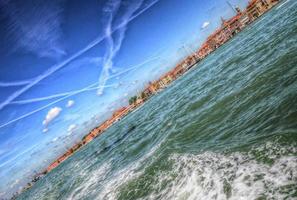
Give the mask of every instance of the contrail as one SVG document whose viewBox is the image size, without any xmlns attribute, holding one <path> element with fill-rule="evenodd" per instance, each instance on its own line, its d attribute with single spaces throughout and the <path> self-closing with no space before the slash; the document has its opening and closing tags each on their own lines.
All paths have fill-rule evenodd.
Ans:
<svg viewBox="0 0 297 200">
<path fill-rule="evenodd" d="M 112 28 L 113 16 L 116 15 L 121 3 L 121 1 L 116 0 L 114 1 L 110 1 L 108 2 L 106 7 L 103 9 L 107 14 L 107 25 L 105 29 L 106 40 L 109 48 L 108 48 L 103 59 L 103 66 L 99 80 L 99 85 L 105 85 L 106 81 L 106 79 L 109 75 L 109 71 L 112 66 L 112 60 L 110 59 L 110 55 L 112 55 L 112 54 L 114 43 L 112 36 Z M 100 95 L 103 91 L 103 89 L 98 89 L 97 94 L 99 94 Z"/>
<path fill-rule="evenodd" d="M 36 144 L 32 146 L 27 149 L 19 154 L 18 154 L 12 158 L 0 164 L 0 168 L 4 166 L 8 163 L 10 163 L 10 162 L 15 160 L 19 157 L 35 148 L 40 144 Z"/>
<path fill-rule="evenodd" d="M 154 5 L 161 0 L 154 0 L 156 1 L 152 1 L 152 3 L 151 3 L 146 7 L 131 17 L 128 21 L 129 22 L 135 19 L 136 18 L 148 9 Z"/>
<path fill-rule="evenodd" d="M 55 72 L 63 67 L 67 64 L 69 63 L 76 58 L 81 55 L 101 42 L 103 37 L 99 37 L 87 45 L 86 47 L 74 54 L 72 56 L 60 63 L 55 65 L 49 69 L 44 72 L 44 73 L 37 77 L 31 82 L 27 85 L 21 89 L 17 91 L 10 96 L 3 102 L 0 105 L 0 110 L 2 109 L 12 101 L 18 97 L 38 83 Z"/>
<path fill-rule="evenodd" d="M 114 78 L 112 77 L 116 77 L 118 76 L 126 73 L 127 72 L 131 71 L 140 67 L 141 66 L 154 60 L 156 60 L 160 58 L 159 56 L 156 56 L 139 64 L 135 66 L 131 67 L 116 74 L 110 76 L 109 79 Z"/>
<path fill-rule="evenodd" d="M 125 34 L 127 29 L 128 23 L 132 20 L 130 20 L 133 16 L 133 15 L 141 6 L 143 4 L 143 0 L 138 0 L 136 4 L 132 7 L 127 7 L 129 8 L 125 14 L 123 16 L 121 24 L 120 22 L 121 29 L 117 30 L 119 33 L 118 41 L 115 46 L 113 52 L 113 57 L 117 54 L 120 49 L 122 45 L 122 43 L 125 37 Z"/>
<path fill-rule="evenodd" d="M 77 90 L 61 93 L 56 94 L 48 96 L 35 98 L 23 100 L 15 101 L 10 102 L 10 105 L 17 104 L 15 105 L 24 104 L 38 102 L 47 100 L 60 97 L 67 96 L 67 95 L 79 92 L 90 91 L 99 89 L 99 88 L 103 86 L 99 86 L 93 87 L 98 84 L 95 82 L 87 86 L 87 89 L 83 89 Z M 138 68 L 143 65 L 159 58 L 161 57 L 157 56 L 146 60 L 146 61 L 124 70 L 116 74 L 109 76 L 108 79 L 111 79 L 120 75 Z M 108 85 L 104 87 L 106 88 L 116 86 L 116 84 L 111 84 L 113 85 Z M 89 88 L 90 87 L 92 88 Z"/>
<path fill-rule="evenodd" d="M 92 88 L 87 88 L 73 91 L 61 93 L 56 94 L 44 97 L 34 98 L 25 100 L 13 101 L 9 104 L 11 105 L 16 104 L 24 104 L 38 102 L 55 98 L 62 97 L 76 93 L 75 94 L 81 93 L 86 91 L 90 91 L 99 89 L 99 88 L 103 86 L 97 86 Z M 103 87 L 107 88 L 116 86 L 116 84 L 111 84 L 113 85 L 107 85 Z M 94 86 L 97 84 L 93 84 L 86 87 Z"/>
<path fill-rule="evenodd" d="M 77 94 L 81 93 L 80 89 L 79 91 L 74 92 L 61 98 L 54 101 L 46 105 L 32 111 L 17 118 L 9 121 L 1 125 L 0 124 L 0 128 L 2 128 L 12 123 L 20 120 L 42 110 L 56 103 L 68 98 Z M 97 83 L 93 85 L 91 85 L 81 90 L 85 91 L 89 91 L 87 90 L 89 89 L 97 84 Z"/>
<path fill-rule="evenodd" d="M 26 85 L 30 83 L 31 81 L 32 83 L 32 79 L 28 80 L 19 81 L 9 82 L 0 82 L 0 87 L 6 87 L 21 86 Z"/>
<path fill-rule="evenodd" d="M 113 60 L 114 58 L 117 54 L 121 47 L 123 41 L 125 37 L 125 35 L 127 28 L 129 22 L 147 9 L 157 2 L 157 1 L 154 2 L 133 16 L 134 13 L 140 8 L 143 3 L 143 0 L 139 1 L 137 1 L 137 3 L 132 6 L 128 7 L 128 9 L 124 14 L 122 17 L 120 25 L 117 27 L 122 27 L 111 32 L 110 29 L 111 29 L 111 25 L 113 22 L 113 15 L 117 13 L 113 12 L 108 21 L 106 31 L 107 29 L 107 36 L 108 34 L 107 40 L 109 49 L 105 57 L 105 61 L 103 65 L 103 68 L 98 81 L 98 85 L 105 85 L 107 80 L 107 77 L 110 75 L 109 72 L 113 67 Z M 117 41 L 113 39 L 112 34 L 117 31 L 119 34 Z M 99 90 L 98 88 L 97 94 L 100 95 L 103 93 L 104 88 L 100 88 Z"/>
<path fill-rule="evenodd" d="M 105 39 L 106 36 L 99 36 L 91 42 L 85 47 L 74 54 L 62 62 L 52 66 L 51 68 L 45 71 L 45 72 L 38 76 L 31 82 L 21 89 L 15 92 L 0 104 L 0 110 L 2 109 L 12 101 L 30 89 L 35 85 L 46 78 L 54 73 L 75 59 L 86 52 L 91 49 Z M 140 11 L 135 15 L 128 20 L 128 22 L 129 22 L 133 20 L 152 6 L 159 1 L 155 1 L 148 6 Z M 122 27 L 122 25 L 118 25 L 112 32 L 116 31 Z"/>
<path fill-rule="evenodd" d="M 22 119 L 38 112 L 54 104 L 70 97 L 86 91 L 97 89 L 102 86 L 93 87 L 95 86 L 99 83 L 97 82 L 94 83 L 80 90 L 75 90 L 77 91 L 70 92 L 63 97 L 46 105 L 39 108 L 21 116 L 17 118 L 0 125 L 0 128 L 2 128 L 14 122 L 18 121 Z M 131 71 L 152 61 L 160 58 L 159 56 L 155 56 L 139 64 L 122 71 L 116 74 L 110 76 L 109 79 L 116 77 L 125 73 Z M 104 87 L 113 87 L 117 84 L 113 84 L 111 85 L 107 85 Z M 38 101 L 41 101 L 41 99 L 40 97 Z M 45 97 L 42 100 L 46 100 L 44 99 L 48 97 Z M 38 98 L 36 98 L 35 101 L 36 102 Z M 23 100 L 26 101 L 30 101 L 28 100 Z M 61 93 L 60 95 L 62 96 Z M 33 100 L 35 99 L 30 99 Z"/>
</svg>

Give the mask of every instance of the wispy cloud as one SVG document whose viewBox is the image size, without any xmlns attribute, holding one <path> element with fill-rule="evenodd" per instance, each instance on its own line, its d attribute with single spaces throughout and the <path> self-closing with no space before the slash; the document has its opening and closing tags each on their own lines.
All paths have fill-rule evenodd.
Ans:
<svg viewBox="0 0 297 200">
<path fill-rule="evenodd" d="M 68 134 L 72 134 L 73 132 L 77 127 L 77 125 L 76 124 L 73 124 L 69 125 L 69 126 L 67 130 Z"/>
<path fill-rule="evenodd" d="M 14 101 L 10 103 L 12 105 L 33 103 L 47 100 L 54 99 L 59 97 L 63 97 L 68 96 L 73 94 L 77 94 L 88 91 L 97 90 L 102 86 L 95 86 L 97 82 L 96 82 L 82 89 L 76 90 L 71 91 L 62 93 L 55 94 L 43 97 L 34 98 L 23 100 Z M 103 86 L 104 87 L 108 88 L 113 87 L 116 85 L 115 84 Z"/>
<path fill-rule="evenodd" d="M 4 13 L 8 18 L 10 22 L 9 27 L 9 31 L 16 41 L 15 46 L 16 49 L 22 49 L 33 53 L 41 57 L 50 57 L 55 58 L 65 54 L 65 52 L 60 42 L 62 33 L 61 28 L 62 17 L 61 14 L 62 9 L 59 1 L 50 1 L 30 3 L 21 1 L 14 1 L 12 0 L 2 4 L 3 5 L 2 9 Z"/>
<path fill-rule="evenodd" d="M 121 4 L 121 0 L 112 0 L 107 4 L 107 8 L 108 6 L 113 5 L 112 9 L 104 9 L 112 12 L 107 13 L 108 18 L 105 31 L 107 44 L 107 48 L 106 53 L 104 57 L 103 64 L 103 68 L 98 81 L 99 86 L 105 85 L 108 78 L 113 67 L 113 60 L 121 48 L 123 40 L 125 39 L 125 34 L 128 27 L 129 22 L 131 21 L 140 14 L 157 2 L 158 1 L 154 1 L 143 9 L 137 13 L 137 12 L 141 7 L 143 3 L 143 0 L 128 2 L 124 5 L 124 14 L 116 21 L 119 21 L 114 30 L 112 32 L 112 25 L 115 21 L 114 17 L 119 9 L 119 5 Z M 98 95 L 102 95 L 104 88 L 101 87 L 97 92 Z"/>
<path fill-rule="evenodd" d="M 28 80 L 16 81 L 6 82 L 1 81 L 0 83 L 0 87 L 10 87 L 21 86 L 29 84 L 31 81 L 32 83 L 32 79 Z"/>
<path fill-rule="evenodd" d="M 2 128 L 14 122 L 18 121 L 34 114 L 51 106 L 55 104 L 68 98 L 78 94 L 82 92 L 80 89 L 79 91 L 77 91 L 73 93 L 67 95 L 52 102 L 32 111 L 25 114 L 21 116 L 9 121 L 5 123 L 0 125 L 0 128 Z M 82 89 L 83 91 L 87 91 L 87 90 L 95 85 L 95 84 Z"/>
<path fill-rule="evenodd" d="M 42 97 L 33 98 L 29 99 L 14 101 L 10 102 L 11 105 L 19 105 L 44 101 L 61 97 L 63 97 L 74 94 L 78 94 L 83 92 L 97 90 L 101 87 L 108 88 L 116 86 L 116 84 L 107 85 L 103 86 L 94 86 L 98 84 L 98 82 L 95 82 L 82 89 L 74 90 L 72 91 L 55 94 Z M 107 80 L 117 77 L 134 70 L 148 63 L 158 59 L 160 57 L 156 56 L 155 57 L 151 57 L 143 62 L 136 65 L 128 68 L 117 73 L 109 76 L 107 79 Z"/>
<path fill-rule="evenodd" d="M 105 53 L 105 55 L 103 59 L 103 67 L 99 80 L 99 85 L 105 85 L 106 79 L 109 75 L 109 71 L 112 67 L 112 58 L 111 58 L 113 53 L 114 43 L 112 36 L 112 24 L 114 16 L 117 12 L 120 6 L 121 2 L 120 0 L 112 0 L 108 1 L 106 6 L 103 9 L 104 12 L 106 16 L 105 17 L 107 18 L 106 22 L 106 26 L 104 31 L 106 38 L 105 38 L 107 42 L 107 47 L 108 47 Z M 103 89 L 98 89 L 98 94 L 100 95 L 103 91 Z"/>
<path fill-rule="evenodd" d="M 103 36 L 99 36 L 88 44 L 88 45 L 83 48 L 74 54 L 63 61 L 54 65 L 47 70 L 43 73 L 38 76 L 31 82 L 22 88 L 22 89 L 18 90 L 11 95 L 7 97 L 4 101 L 0 103 L 0 110 L 2 109 L 21 95 L 26 92 L 41 81 L 43 80 L 57 71 L 75 59 L 94 47 L 104 40 L 106 37 L 104 34 Z M 139 11 L 135 14 L 129 19 L 128 19 L 127 23 L 133 20 L 147 10 L 156 3 L 159 1 L 155 0 L 146 6 L 146 7 Z M 123 26 L 121 23 L 120 25 L 113 29 L 113 32 L 119 29 Z M 0 128 L 2 127 L 1 125 Z"/>
<path fill-rule="evenodd" d="M 75 103 L 74 100 L 68 100 L 67 104 L 66 105 L 67 109 L 68 108 L 72 107 Z"/>
<path fill-rule="evenodd" d="M 30 116 L 51 106 L 59 102 L 76 95 L 86 91 L 95 90 L 102 86 L 96 86 L 99 82 L 95 82 L 82 89 L 64 93 L 57 94 L 45 97 L 38 98 L 26 100 L 23 100 L 23 102 L 19 101 L 20 102 L 15 102 L 15 104 L 23 104 L 46 100 L 53 98 L 53 96 L 55 96 L 54 98 L 59 97 L 57 96 L 62 97 L 46 105 L 34 110 L 14 119 L 0 125 L 0 129 L 10 124 Z M 159 56 L 153 55 L 155 56 L 152 56 L 148 59 L 144 61 L 143 62 L 117 73 L 110 76 L 109 79 L 117 77 L 136 69 L 146 64 L 155 60 L 159 59 Z M 109 87 L 113 87 L 117 84 L 112 84 L 110 85 L 106 85 L 102 87 L 108 88 Z M 49 131 L 47 130 L 47 128 L 45 132 Z"/>
<path fill-rule="evenodd" d="M 203 23 L 201 27 L 201 29 L 203 29 L 207 28 L 210 24 L 211 23 L 207 21 Z"/>
<path fill-rule="evenodd" d="M 48 124 L 58 116 L 62 110 L 60 107 L 54 107 L 50 109 L 47 114 L 45 118 L 42 123 L 43 125 L 48 126 Z"/>
<path fill-rule="evenodd" d="M 0 163 L 0 168 L 11 162 L 16 160 L 17 159 L 21 156 L 28 153 L 29 152 L 30 152 L 35 149 L 35 148 L 39 146 L 39 144 L 34 144 L 36 145 L 31 146 L 27 149 L 21 152 L 15 156 L 6 161 L 2 163 Z"/>
</svg>

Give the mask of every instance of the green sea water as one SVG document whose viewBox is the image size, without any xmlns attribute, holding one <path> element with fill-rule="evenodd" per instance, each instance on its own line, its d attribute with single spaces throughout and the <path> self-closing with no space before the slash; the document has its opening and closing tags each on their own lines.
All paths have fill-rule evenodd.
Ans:
<svg viewBox="0 0 297 200">
<path fill-rule="evenodd" d="M 135 199 L 202 199 L 249 199 L 297 199 L 297 2 L 292 0 L 282 2 L 276 7 L 197 65 L 190 71 L 163 91 L 152 98 L 143 106 L 113 126 L 35 184 L 31 189 L 20 195 L 18 199 L 120 199 L 124 200 Z"/>
</svg>

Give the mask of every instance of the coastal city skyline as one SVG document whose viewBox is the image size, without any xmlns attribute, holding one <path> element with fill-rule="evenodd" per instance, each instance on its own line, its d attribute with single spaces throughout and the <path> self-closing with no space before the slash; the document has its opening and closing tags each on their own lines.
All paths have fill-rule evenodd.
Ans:
<svg viewBox="0 0 297 200">
<path fill-rule="evenodd" d="M 213 18 L 190 12 L 186 15 L 177 6 L 172 5 L 167 17 L 173 20 L 172 12 L 178 11 L 184 15 L 179 24 L 186 27 L 175 34 L 180 37 L 165 37 L 163 41 L 158 39 L 159 45 L 155 45 L 153 38 L 146 37 L 148 33 L 141 29 L 143 37 L 134 35 L 139 33 L 138 26 L 144 26 L 148 29 L 155 28 L 152 23 L 157 19 L 161 11 L 168 7 L 168 2 L 162 1 L 123 3 L 116 1 L 111 1 L 101 7 L 106 14 L 101 22 L 107 29 L 100 30 L 96 27 L 90 26 L 92 30 L 87 37 L 93 36 L 96 31 L 103 34 L 85 46 L 84 40 L 79 41 L 81 47 L 78 51 L 74 51 L 75 44 L 66 45 L 60 41 L 64 31 L 67 32 L 58 21 L 53 22 L 52 29 L 46 30 L 40 37 L 31 31 L 26 36 L 26 31 L 29 27 L 21 26 L 22 22 L 16 17 L 31 17 L 24 14 L 27 8 L 18 12 L 15 17 L 11 15 L 17 3 L 9 2 L 1 3 L 1 9 L 6 11 L 2 20 L 6 23 L 12 22 L 15 27 L 10 31 L 21 29 L 25 38 L 20 39 L 16 32 L 12 40 L 19 41 L 18 46 L 13 47 L 3 58 L 3 64 L 7 66 L 2 69 L 1 78 L 1 103 L 0 107 L 1 123 L 1 147 L 0 152 L 1 168 L 5 169 L 0 175 L 3 176 L 12 173 L 16 176 L 21 176 L 22 171 L 16 166 L 35 158 L 38 164 L 26 167 L 26 174 L 30 173 L 29 178 L 46 166 L 56 157 L 76 143 L 90 130 L 113 114 L 113 112 L 129 103 L 129 98 L 139 94 L 142 90 L 149 86 L 149 81 L 153 82 L 172 69 L 187 56 L 196 51 L 215 30 L 221 26 L 222 20 L 227 20 L 237 14 L 236 7 L 244 9 L 249 1 L 222 1 L 214 3 L 207 1 L 201 10 L 207 10 L 216 14 Z M 53 11 L 44 17 L 49 19 L 53 17 L 62 18 L 60 13 L 70 10 L 68 14 L 77 10 L 78 6 L 62 8 L 58 4 L 54 3 L 47 6 Z M 44 62 L 52 64 L 43 73 L 44 69 L 40 68 L 35 72 L 35 66 L 27 68 L 23 65 L 29 63 L 34 60 L 34 65 L 44 65 Z M 218 46 L 209 44 L 200 59 L 208 54 Z M 14 54 L 21 55 L 22 63 L 17 60 L 9 61 Z M 160 34 L 167 28 L 165 24 L 159 23 L 159 27 L 164 27 L 160 30 L 153 33 Z M 186 24 L 188 17 L 197 19 L 194 24 Z M 145 37 L 149 40 L 143 44 L 135 45 L 137 40 L 141 42 Z M 21 185 L 21 179 L 16 179 L 12 181 L 14 185 Z M 79 79 L 79 85 L 73 86 L 73 79 Z M 72 39 L 74 40 L 84 33 L 78 32 Z M 11 41 L 3 42 L 4 47 L 8 47 Z M 174 32 L 181 28 L 176 27 L 168 32 Z M 32 44 L 32 38 L 37 37 L 38 41 Z M 202 5 L 201 1 L 197 1 L 197 8 Z M 133 37 L 133 42 L 129 42 L 129 37 Z M 23 68 L 25 69 L 23 73 L 17 73 Z M 15 64 L 19 68 L 10 68 Z M 83 16 L 77 21 L 85 20 Z M 89 113 L 84 116 L 80 113 Z M 42 153 L 43 148 L 48 149 Z M 67 80 L 64 76 L 71 77 Z M 40 46 L 44 41 L 48 42 Z M 125 49 L 129 49 L 129 55 Z M 13 160 L 19 160 L 17 164 Z M 53 151 L 48 153 L 49 148 Z M 94 16 L 94 12 L 89 15 Z M 52 33 L 56 31 L 61 33 Z"/>
</svg>

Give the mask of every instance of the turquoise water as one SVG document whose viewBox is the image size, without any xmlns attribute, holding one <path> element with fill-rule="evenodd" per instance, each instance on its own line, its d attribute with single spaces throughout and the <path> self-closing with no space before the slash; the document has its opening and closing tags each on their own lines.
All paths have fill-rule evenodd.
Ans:
<svg viewBox="0 0 297 200">
<path fill-rule="evenodd" d="M 275 8 L 221 48 L 200 63 L 192 70 L 165 90 L 151 99 L 142 107 L 115 125 L 58 167 L 37 183 L 28 191 L 22 194 L 18 199 L 189 199 L 297 199 L 297 2 L 292 0 Z"/>
</svg>

